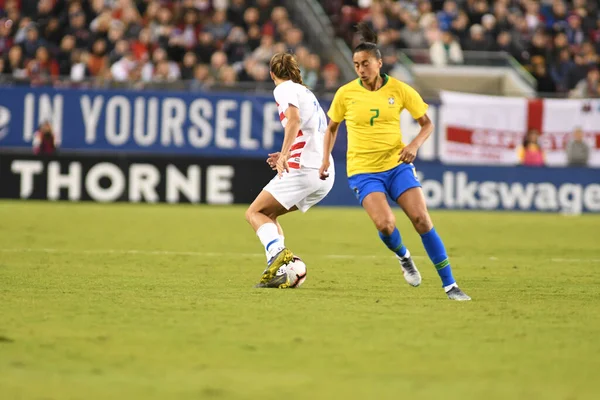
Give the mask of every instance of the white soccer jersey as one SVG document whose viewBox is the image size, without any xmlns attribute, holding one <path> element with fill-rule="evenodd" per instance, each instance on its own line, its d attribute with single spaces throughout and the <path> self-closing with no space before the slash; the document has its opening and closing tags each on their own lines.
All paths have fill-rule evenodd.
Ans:
<svg viewBox="0 0 600 400">
<path fill-rule="evenodd" d="M 284 114 L 291 104 L 299 109 L 301 122 L 299 131 L 291 147 L 288 163 L 290 168 L 297 169 L 301 167 L 312 168 L 320 168 L 323 156 L 323 149 L 324 135 L 327 123 L 325 114 L 314 94 L 307 88 L 292 81 L 285 81 L 274 88 L 274 96 L 277 104 L 281 122 L 284 128 L 287 124 L 287 119 Z"/>
</svg>

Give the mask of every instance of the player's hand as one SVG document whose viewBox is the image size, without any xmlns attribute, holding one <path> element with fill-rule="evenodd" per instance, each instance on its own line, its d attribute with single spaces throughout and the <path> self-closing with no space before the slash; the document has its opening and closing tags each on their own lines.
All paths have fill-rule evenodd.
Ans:
<svg viewBox="0 0 600 400">
<path fill-rule="evenodd" d="M 410 143 L 400 151 L 399 156 L 399 161 L 401 162 L 408 163 L 406 164 L 411 163 L 415 160 L 418 149 L 418 146 L 417 146 L 412 143 Z"/>
<path fill-rule="evenodd" d="M 276 162 L 276 166 L 277 174 L 280 178 L 283 174 L 283 172 L 289 172 L 289 168 L 287 159 L 288 158 L 279 156 Z"/>
<path fill-rule="evenodd" d="M 276 170 L 276 165 L 278 158 L 279 160 L 280 152 L 275 152 L 277 153 L 272 153 L 268 154 L 268 157 L 266 161 L 272 170 Z"/>
<path fill-rule="evenodd" d="M 323 180 L 325 180 L 329 175 L 329 173 L 327 172 L 330 166 L 330 164 L 329 160 L 324 160 L 326 161 L 323 161 L 321 166 L 319 170 L 320 179 Z"/>
</svg>

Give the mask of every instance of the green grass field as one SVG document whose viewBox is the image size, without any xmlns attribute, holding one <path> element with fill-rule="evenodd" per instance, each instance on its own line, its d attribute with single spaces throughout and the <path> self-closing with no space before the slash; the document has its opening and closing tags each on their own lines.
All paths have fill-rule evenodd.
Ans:
<svg viewBox="0 0 600 400">
<path fill-rule="evenodd" d="M 423 285 L 413 289 L 404 282 L 397 262 L 382 245 L 365 213 L 359 209 L 317 208 L 306 214 L 282 217 L 288 246 L 307 262 L 309 274 L 304 287 L 295 290 L 253 289 L 263 269 L 264 257 L 260 243 L 244 220 L 242 207 L 0 202 L 0 399 L 506 399 L 596 399 L 600 390 L 600 263 L 599 216 L 570 217 L 546 214 L 434 212 L 434 222 L 446 243 L 458 282 L 474 301 L 463 303 L 448 301 L 418 239 L 401 212 L 397 213 L 401 231 L 423 274 Z"/>
</svg>

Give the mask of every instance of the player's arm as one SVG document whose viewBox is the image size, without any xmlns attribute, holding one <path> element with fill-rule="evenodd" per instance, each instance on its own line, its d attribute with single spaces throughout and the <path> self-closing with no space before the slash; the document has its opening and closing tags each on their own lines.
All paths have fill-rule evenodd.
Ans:
<svg viewBox="0 0 600 400">
<path fill-rule="evenodd" d="M 340 122 L 336 122 L 331 119 L 325 131 L 323 149 L 323 157 L 322 164 L 320 170 L 320 177 L 323 181 L 329 176 L 328 172 L 327 172 L 330 166 L 330 157 L 337 137 L 337 133 L 339 128 Z"/>
<path fill-rule="evenodd" d="M 416 120 L 421 128 L 418 134 L 410 143 L 410 144 L 403 148 L 399 156 L 399 161 L 407 163 L 412 163 L 416 157 L 417 151 L 429 137 L 434 130 L 434 126 L 427 114 L 426 114 Z"/>
<path fill-rule="evenodd" d="M 426 113 L 428 106 L 417 92 L 411 87 L 405 84 L 404 95 L 404 100 L 405 108 L 409 111 L 411 115 L 419 124 L 421 128 L 418 134 L 407 146 L 403 148 L 399 154 L 399 162 L 412 163 L 414 160 L 419 149 L 430 136 L 434 129 L 433 123 Z"/>
<path fill-rule="evenodd" d="M 284 138 L 280 154 L 277 160 L 276 165 L 277 172 L 280 177 L 283 171 L 289 172 L 289 168 L 287 161 L 290 156 L 290 149 L 300 129 L 301 121 L 299 108 L 289 103 L 289 107 L 285 111 L 285 116 L 287 119 L 287 123 L 284 132 Z"/>
<path fill-rule="evenodd" d="M 297 136 L 300 129 L 301 123 L 300 113 L 299 108 L 291 104 L 286 110 L 284 114 L 287 119 L 287 123 L 284 132 L 284 139 L 281 150 L 281 157 L 289 158 L 290 154 L 290 149 L 294 141 Z"/>
<path fill-rule="evenodd" d="M 324 161 L 325 159 L 329 160 L 329 156 L 330 156 L 336 141 L 338 130 L 341 123 L 330 120 L 325 132 L 324 141 Z"/>
<path fill-rule="evenodd" d="M 336 93 L 330 107 L 328 114 L 330 121 L 326 129 L 324 136 L 322 165 L 320 169 L 320 177 L 323 181 L 330 175 L 326 172 L 330 166 L 330 157 L 337 137 L 338 129 L 342 121 L 344 120 L 346 112 L 345 99 L 345 92 L 342 86 Z"/>
</svg>

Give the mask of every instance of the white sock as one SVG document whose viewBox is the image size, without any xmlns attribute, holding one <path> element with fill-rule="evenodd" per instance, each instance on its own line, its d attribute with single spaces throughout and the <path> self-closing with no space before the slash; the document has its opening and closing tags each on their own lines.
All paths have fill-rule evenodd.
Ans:
<svg viewBox="0 0 600 400">
<path fill-rule="evenodd" d="M 280 243 L 281 248 L 283 248 L 285 247 L 284 240 L 284 236 L 279 236 L 280 242 L 276 243 L 279 245 Z M 265 249 L 265 253 L 267 262 L 271 259 L 272 255 Z"/>
<path fill-rule="evenodd" d="M 274 223 L 266 223 L 259 227 L 256 233 L 264 247 L 267 255 L 267 259 L 269 259 L 275 255 L 284 248 L 283 243 L 279 235 L 277 227 Z"/>
<path fill-rule="evenodd" d="M 457 283 L 456 282 L 447 286 L 444 286 L 444 290 L 446 293 L 452 289 L 452 288 L 457 287 L 458 287 Z"/>
</svg>

